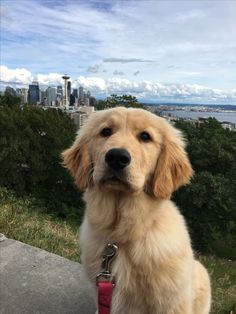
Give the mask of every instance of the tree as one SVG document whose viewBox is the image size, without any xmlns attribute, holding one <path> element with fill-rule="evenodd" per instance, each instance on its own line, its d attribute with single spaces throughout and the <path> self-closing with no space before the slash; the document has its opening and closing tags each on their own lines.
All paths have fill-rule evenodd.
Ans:
<svg viewBox="0 0 236 314">
<path fill-rule="evenodd" d="M 21 102 L 21 101 L 20 97 L 14 96 L 10 93 L 9 92 L 5 92 L 4 95 L 0 95 L 0 107 L 3 106 L 13 107 L 16 106 L 20 106 Z"/>
<path fill-rule="evenodd" d="M 72 121 L 65 113 L 60 110 L 52 109 L 44 110 L 34 106 L 14 107 L 2 106 L 0 110 L 0 185 L 14 190 L 19 194 L 32 193 L 41 197 L 47 200 L 47 204 L 54 208 L 57 212 L 63 212 L 64 208 L 63 203 L 72 206 L 81 207 L 81 201 L 79 193 L 73 184 L 72 178 L 62 166 L 60 156 L 62 151 L 70 146 L 75 138 L 76 130 L 75 126 Z"/>
<path fill-rule="evenodd" d="M 102 110 L 119 106 L 130 107 L 139 108 L 143 108 L 143 105 L 139 103 L 136 97 L 131 95 L 125 95 L 119 96 L 115 94 L 113 94 L 105 100 L 102 100 L 98 101 L 96 108 L 98 110 Z"/>
<path fill-rule="evenodd" d="M 233 185 L 230 179 L 218 174 L 219 175 L 214 175 L 209 172 L 202 171 L 195 175 L 190 185 L 185 188 L 180 189 L 175 196 L 175 200 L 179 205 L 183 213 L 187 220 L 195 249 L 204 252 L 217 253 L 215 254 L 220 255 L 223 246 L 225 246 L 224 254 L 222 256 L 236 259 L 236 232 L 236 208 L 235 185 Z"/>
<path fill-rule="evenodd" d="M 236 258 L 236 178 L 236 132 L 223 129 L 217 120 L 210 118 L 196 127 L 185 121 L 178 121 L 175 125 L 184 132 L 188 143 L 187 150 L 192 164 L 195 171 L 195 175 L 190 185 L 181 189 L 175 193 L 174 198 L 184 214 L 187 220 L 192 236 L 193 241 L 195 248 L 201 251 L 219 254 L 224 251 L 224 257 Z"/>
<path fill-rule="evenodd" d="M 178 121 L 175 126 L 181 129 L 187 137 L 188 143 L 187 149 L 193 166 L 196 171 L 209 171 L 214 174 L 218 174 L 219 173 L 224 175 L 229 176 L 236 171 L 236 132 L 228 130 L 223 129 L 220 124 L 216 119 L 210 118 L 203 123 L 197 128 L 189 123 L 184 121 Z"/>
</svg>

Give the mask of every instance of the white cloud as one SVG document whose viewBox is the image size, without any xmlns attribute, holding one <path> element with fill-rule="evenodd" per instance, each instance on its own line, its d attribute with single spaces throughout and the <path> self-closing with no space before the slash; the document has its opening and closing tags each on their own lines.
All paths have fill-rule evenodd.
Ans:
<svg viewBox="0 0 236 314">
<path fill-rule="evenodd" d="M 211 88 L 196 84 L 166 84 L 155 81 L 149 81 L 145 80 L 138 82 L 129 80 L 124 78 L 116 77 L 105 79 L 98 77 L 92 77 L 80 76 L 76 78 L 71 78 L 73 88 L 77 88 L 82 85 L 85 89 L 90 90 L 93 95 L 106 97 L 113 93 L 122 94 L 131 94 L 139 98 L 161 101 L 200 102 L 206 103 L 209 102 L 222 103 L 227 102 L 232 104 L 236 104 L 236 89 L 234 89 L 227 91 L 217 88 Z M 20 83 L 25 86 L 31 82 L 33 78 L 32 74 L 27 69 L 9 69 L 5 66 L 0 66 L 1 74 L 1 81 L 7 85 L 15 85 L 8 83 L 14 81 Z M 62 74 L 56 73 L 51 73 L 47 74 L 38 74 L 36 77 L 40 85 L 44 87 L 47 85 L 54 85 L 63 84 Z"/>
<path fill-rule="evenodd" d="M 32 81 L 33 77 L 30 71 L 27 70 L 23 68 L 9 69 L 5 66 L 1 65 L 3 66 L 0 66 L 0 80 L 4 82 L 13 82 L 25 84 L 29 84 Z"/>
<path fill-rule="evenodd" d="M 48 74 L 38 74 L 35 79 L 41 84 L 44 85 L 51 85 L 49 84 L 57 85 L 62 84 L 63 80 L 62 78 L 62 74 L 54 73 L 50 73 Z"/>
<path fill-rule="evenodd" d="M 83 86 L 84 88 L 89 90 L 94 93 L 106 93 L 107 89 L 107 85 L 105 80 L 103 78 L 95 77 L 87 77 L 81 76 L 74 80 L 72 80 L 72 86 L 74 86 L 74 88 L 78 88 L 79 86 Z"/>
</svg>

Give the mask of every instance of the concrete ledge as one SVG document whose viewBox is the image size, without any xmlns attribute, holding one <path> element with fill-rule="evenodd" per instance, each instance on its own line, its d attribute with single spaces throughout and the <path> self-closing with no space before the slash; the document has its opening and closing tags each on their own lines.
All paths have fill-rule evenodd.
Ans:
<svg viewBox="0 0 236 314">
<path fill-rule="evenodd" d="M 93 293 L 87 282 L 82 275 L 82 267 L 80 264 L 42 250 L 11 239 L 2 238 L 0 245 L 0 313 L 3 314 L 78 314 L 95 314 L 95 307 L 93 297 Z"/>
</svg>

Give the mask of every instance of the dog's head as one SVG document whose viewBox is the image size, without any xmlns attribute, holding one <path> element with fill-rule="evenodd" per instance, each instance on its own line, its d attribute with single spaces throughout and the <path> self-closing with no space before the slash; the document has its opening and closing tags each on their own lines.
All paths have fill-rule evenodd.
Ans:
<svg viewBox="0 0 236 314">
<path fill-rule="evenodd" d="M 63 152 L 64 165 L 68 168 L 74 178 L 79 188 L 83 190 L 90 186 L 97 185 L 104 191 L 112 190 L 133 193 L 137 193 L 144 191 L 153 195 L 160 199 L 165 199 L 170 197 L 173 191 L 182 185 L 187 184 L 191 177 L 193 172 L 186 153 L 184 149 L 184 141 L 181 133 L 162 118 L 156 116 L 147 111 L 139 109 L 116 108 L 98 112 L 91 115 L 86 124 L 80 131 L 72 147 Z"/>
</svg>

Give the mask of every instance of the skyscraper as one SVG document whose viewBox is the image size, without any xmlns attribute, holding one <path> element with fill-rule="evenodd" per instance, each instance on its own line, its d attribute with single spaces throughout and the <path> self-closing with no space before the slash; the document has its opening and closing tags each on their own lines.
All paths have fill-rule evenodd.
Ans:
<svg viewBox="0 0 236 314">
<path fill-rule="evenodd" d="M 84 93 L 83 88 L 81 85 L 79 88 L 79 103 L 82 104 L 84 96 Z"/>
<path fill-rule="evenodd" d="M 96 103 L 96 98 L 92 96 L 90 96 L 89 99 L 89 106 L 93 106 L 94 107 Z"/>
<path fill-rule="evenodd" d="M 60 98 L 63 98 L 63 87 L 60 85 L 58 85 L 57 88 L 57 95 L 62 97 Z"/>
<path fill-rule="evenodd" d="M 40 94 L 40 103 L 42 106 L 46 106 L 47 104 L 47 97 L 45 89 L 43 92 L 41 89 Z"/>
<path fill-rule="evenodd" d="M 71 83 L 72 82 L 68 81 L 67 86 L 67 98 L 70 99 L 71 91 Z"/>
<path fill-rule="evenodd" d="M 78 90 L 77 89 L 73 89 L 72 95 L 77 98 L 78 98 Z"/>
<path fill-rule="evenodd" d="M 47 105 L 50 106 L 55 106 L 56 104 L 56 88 L 54 87 L 48 87 L 46 91 L 47 99 Z"/>
<path fill-rule="evenodd" d="M 60 85 L 58 85 L 57 88 L 56 102 L 56 106 L 62 107 L 63 103 L 63 87 Z"/>
<path fill-rule="evenodd" d="M 28 103 L 33 104 L 37 104 L 37 103 L 39 100 L 39 85 L 37 81 L 34 81 L 33 83 L 29 85 L 28 96 Z"/>
<path fill-rule="evenodd" d="M 22 97 L 23 103 L 27 103 L 28 91 L 28 90 L 29 89 L 25 88 L 20 89 L 22 90 Z"/>
<path fill-rule="evenodd" d="M 85 106 L 89 106 L 89 98 L 87 97 L 87 93 L 84 92 L 84 93 L 83 97 L 84 95 L 83 100 L 83 105 Z"/>
<path fill-rule="evenodd" d="M 9 86 L 7 86 L 5 90 L 5 93 L 12 94 L 10 95 L 16 96 L 17 94 L 17 93 L 14 88 L 13 88 Z"/>
<path fill-rule="evenodd" d="M 18 95 L 21 99 L 21 103 L 23 104 L 27 103 L 28 93 L 28 89 L 24 88 L 18 88 L 16 89 L 17 97 Z"/>
<path fill-rule="evenodd" d="M 75 97 L 72 93 L 70 96 L 70 106 L 74 106 L 75 104 Z"/>
</svg>

